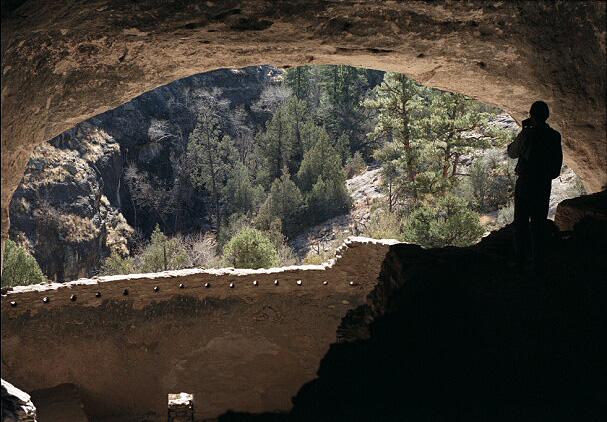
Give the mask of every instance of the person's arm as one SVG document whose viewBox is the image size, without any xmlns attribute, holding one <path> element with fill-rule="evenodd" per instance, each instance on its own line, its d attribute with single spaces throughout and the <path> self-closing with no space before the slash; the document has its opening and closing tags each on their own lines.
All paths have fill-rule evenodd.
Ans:
<svg viewBox="0 0 607 422">
<path fill-rule="evenodd" d="M 507 153 L 509 157 L 514 159 L 519 157 L 521 152 L 521 147 L 526 137 L 523 130 L 517 136 L 514 141 L 507 146 Z"/>
</svg>

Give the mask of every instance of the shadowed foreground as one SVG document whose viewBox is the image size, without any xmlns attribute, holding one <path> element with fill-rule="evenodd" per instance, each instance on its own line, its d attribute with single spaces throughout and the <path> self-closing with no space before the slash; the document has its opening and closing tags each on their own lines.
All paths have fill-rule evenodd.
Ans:
<svg viewBox="0 0 607 422">
<path fill-rule="evenodd" d="M 295 408 L 288 414 L 251 415 L 227 413 L 219 421 L 428 421 L 479 420 L 495 421 L 602 420 L 607 416 L 607 269 L 607 247 L 605 227 L 587 226 L 580 222 L 572 234 L 555 233 L 550 240 L 549 266 L 544 281 L 529 274 L 519 275 L 509 270 L 512 228 L 508 227 L 492 235 L 475 247 L 464 249 L 423 250 L 411 245 L 393 245 L 384 263 L 378 287 L 370 295 L 371 306 L 365 305 L 349 315 L 340 328 L 342 342 L 333 345 L 321 363 L 317 379 L 304 386 L 293 400 Z"/>
</svg>

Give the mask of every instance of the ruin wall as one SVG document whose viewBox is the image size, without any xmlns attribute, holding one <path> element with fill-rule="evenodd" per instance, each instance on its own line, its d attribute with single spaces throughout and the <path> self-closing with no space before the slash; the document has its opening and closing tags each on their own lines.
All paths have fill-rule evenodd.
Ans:
<svg viewBox="0 0 607 422">
<path fill-rule="evenodd" d="M 338 257 L 324 264 L 257 270 L 228 269 L 212 270 L 193 269 L 158 273 L 83 279 L 67 283 L 17 287 L 2 294 L 2 372 L 3 378 L 27 392 L 67 383 L 76 385 L 91 420 L 100 420 L 114 416 L 144 416 L 147 420 L 166 419 L 167 394 L 185 392 L 195 394 L 197 418 L 211 418 L 229 410 L 257 412 L 290 410 L 292 398 L 303 384 L 314 378 L 320 361 L 336 338 L 337 327 L 348 311 L 362 305 L 376 284 L 383 260 L 392 241 L 378 241 L 362 238 L 351 238 L 338 251 Z"/>
</svg>

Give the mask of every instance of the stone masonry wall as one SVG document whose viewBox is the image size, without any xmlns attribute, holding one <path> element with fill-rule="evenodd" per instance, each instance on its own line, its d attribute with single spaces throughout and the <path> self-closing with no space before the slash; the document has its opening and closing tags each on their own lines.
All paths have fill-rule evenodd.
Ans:
<svg viewBox="0 0 607 422">
<path fill-rule="evenodd" d="M 336 338 L 337 327 L 348 311 L 366 303 L 367 296 L 376 284 L 382 262 L 392 242 L 351 237 L 338 252 L 338 258 L 325 264 L 258 270 L 185 270 L 160 273 L 83 279 L 68 283 L 18 287 L 2 294 L 2 374 L 5 379 L 26 391 L 52 387 L 64 383 L 75 383 L 91 421 L 117 416 L 144 416 L 150 420 L 166 420 L 167 393 L 186 391 L 196 397 L 196 418 L 214 417 L 230 409 L 238 411 L 285 411 L 291 408 L 291 399 L 302 385 L 314 378 L 320 361 Z"/>
</svg>

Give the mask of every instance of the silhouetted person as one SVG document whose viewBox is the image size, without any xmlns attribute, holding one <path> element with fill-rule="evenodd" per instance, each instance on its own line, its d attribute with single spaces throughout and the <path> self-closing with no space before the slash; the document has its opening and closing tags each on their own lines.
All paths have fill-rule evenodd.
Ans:
<svg viewBox="0 0 607 422">
<path fill-rule="evenodd" d="M 519 270 L 524 270 L 525 263 L 528 249 L 531 248 L 533 271 L 537 273 L 543 273 L 545 227 L 549 208 L 549 202 L 551 190 L 551 180 L 559 176 L 563 160 L 560 133 L 549 126 L 546 122 L 549 116 L 549 109 L 546 103 L 542 101 L 536 101 L 530 108 L 530 118 L 523 121 L 523 129 L 512 143 L 508 145 L 508 155 L 512 158 L 519 158 L 515 170 L 518 177 L 515 187 L 514 204 L 515 208 L 514 213 L 515 234 L 514 238 L 516 258 L 516 265 Z"/>
</svg>

